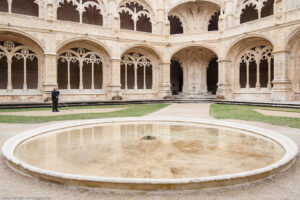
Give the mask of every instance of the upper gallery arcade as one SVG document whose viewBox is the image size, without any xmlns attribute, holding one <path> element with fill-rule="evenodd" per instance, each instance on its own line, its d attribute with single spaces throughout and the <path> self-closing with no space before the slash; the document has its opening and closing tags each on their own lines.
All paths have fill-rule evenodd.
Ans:
<svg viewBox="0 0 300 200">
<path fill-rule="evenodd" d="M 0 0 L 0 102 L 41 102 L 49 100 L 50 91 L 55 87 L 60 88 L 62 101 L 95 101 L 121 99 L 125 100 L 136 99 L 162 99 L 177 96 L 187 98 L 213 97 L 224 99 L 270 101 L 300 101 L 300 2 L 292 0 L 123 0 Z"/>
</svg>

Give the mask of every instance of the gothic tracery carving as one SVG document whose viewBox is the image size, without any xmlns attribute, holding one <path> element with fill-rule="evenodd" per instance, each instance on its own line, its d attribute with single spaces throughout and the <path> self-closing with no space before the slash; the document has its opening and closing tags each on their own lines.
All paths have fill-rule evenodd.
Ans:
<svg viewBox="0 0 300 200">
<path fill-rule="evenodd" d="M 103 1 L 102 3 L 98 3 L 98 0 L 97 2 L 89 0 L 88 1 L 78 0 L 58 0 L 56 3 L 56 7 L 58 8 L 62 7 L 60 6 L 66 2 L 68 3 L 72 3 L 76 8 L 76 9 L 79 13 L 79 22 L 82 23 L 83 23 L 83 13 L 88 12 L 88 8 L 90 8 L 91 7 L 96 9 L 99 14 L 99 15 L 104 16 L 105 14 L 105 8 L 103 4 Z"/>
<path fill-rule="evenodd" d="M 121 63 L 121 67 L 124 67 L 125 69 L 125 75 L 124 73 L 125 79 L 125 85 L 124 87 L 126 91 L 128 88 L 128 66 L 133 66 L 134 68 L 134 89 L 137 90 L 138 88 L 138 83 L 137 81 L 138 77 L 138 73 L 137 75 L 138 68 L 143 69 L 143 89 L 149 89 L 153 88 L 151 84 L 151 88 L 147 88 L 147 82 L 149 82 L 150 81 L 152 85 L 152 80 L 149 80 L 146 73 L 147 73 L 147 68 L 151 70 L 152 70 L 152 62 L 145 56 L 139 53 L 133 52 L 135 53 L 129 53 L 122 57 Z"/>
<path fill-rule="evenodd" d="M 241 55 L 240 60 L 240 68 L 242 63 L 246 64 L 246 70 L 245 74 L 246 78 L 245 86 L 248 90 L 251 86 L 250 81 L 251 72 L 250 71 L 250 65 L 251 63 L 255 63 L 256 67 L 256 89 L 260 89 L 261 85 L 261 62 L 263 61 L 267 61 L 267 73 L 266 71 L 267 76 L 266 81 L 267 79 L 267 89 L 271 89 L 272 66 L 272 62 L 271 62 L 274 57 L 273 52 L 273 50 L 271 46 L 261 46 L 257 47 L 253 47 L 255 48 L 245 50 Z M 242 76 L 241 73 L 240 76 Z"/>
<path fill-rule="evenodd" d="M 245 1 L 241 1 L 240 6 L 239 13 L 240 11 L 239 15 L 242 17 L 241 15 L 246 13 L 245 12 L 249 10 L 250 13 L 250 9 L 253 9 L 254 11 L 257 10 L 257 13 L 259 15 L 255 17 L 259 19 L 266 16 L 273 14 L 273 10 L 271 10 L 271 13 L 267 14 L 263 12 L 263 8 L 265 8 L 266 4 L 269 3 L 273 3 L 270 0 L 243 0 Z M 242 18 L 241 23 L 243 23 L 254 20 L 253 18 L 249 19 L 243 19 Z M 263 14 L 264 13 L 265 16 L 262 16 Z M 245 15 L 249 15 L 249 12 L 248 14 Z M 274 5 L 274 0 L 273 2 Z"/>
<path fill-rule="evenodd" d="M 264 60 L 269 60 L 273 58 L 274 56 L 272 52 L 274 52 L 273 51 L 272 47 L 268 46 L 266 47 L 262 46 L 260 47 L 255 47 L 251 49 L 244 51 L 244 53 L 242 53 L 242 55 L 240 59 L 240 62 L 244 63 L 248 62 Z"/>
<path fill-rule="evenodd" d="M 145 5 L 137 1 L 131 0 L 126 0 L 124 1 L 123 1 L 119 8 L 119 13 L 121 17 L 121 28 L 122 28 L 122 20 L 124 20 L 122 17 L 123 14 L 127 14 L 129 17 L 133 22 L 133 30 L 136 31 L 138 30 L 138 22 L 145 23 L 147 20 L 150 24 L 150 26 L 152 26 L 154 19 L 153 13 L 151 13 L 150 8 L 145 7 Z M 149 28 L 144 27 L 145 30 L 140 30 L 140 31 L 151 32 L 152 32 L 152 28 L 151 27 L 151 31 L 149 30 L 145 31 Z M 132 29 L 129 27 L 123 27 L 123 28 L 128 29 Z M 142 19 L 143 17 L 145 21 L 141 21 Z"/>
<path fill-rule="evenodd" d="M 79 63 L 79 78 L 80 76 L 79 85 L 79 89 L 83 89 L 83 70 L 84 64 L 91 64 L 91 85 L 90 87 L 92 90 L 95 89 L 95 64 L 102 64 L 102 60 L 100 56 L 96 53 L 87 49 L 83 48 L 75 48 L 73 49 L 69 49 L 63 52 L 58 58 L 62 63 L 67 63 L 67 89 L 70 90 L 71 88 L 71 81 L 70 83 L 71 75 L 71 63 Z M 58 67 L 60 67 L 59 64 L 58 62 Z"/>
<path fill-rule="evenodd" d="M 103 6 L 98 3 L 97 3 L 93 1 L 88 1 L 84 2 L 81 0 L 58 0 L 56 5 L 58 6 L 56 7 L 61 7 L 59 6 L 65 2 L 65 1 L 69 3 L 71 2 L 71 3 L 77 7 L 76 10 L 77 10 L 81 13 L 86 12 L 86 8 L 90 7 L 88 6 L 95 7 L 99 10 L 101 15 L 103 15 L 104 8 L 103 7 Z"/>
<path fill-rule="evenodd" d="M 77 51 L 72 50 L 67 50 L 58 57 L 62 59 L 60 60 L 63 62 L 72 62 L 74 63 L 78 61 L 80 62 L 84 62 L 88 64 L 90 63 L 94 63 L 98 64 L 101 63 L 102 59 L 101 61 L 100 55 L 99 57 L 95 52 L 89 51 L 83 48 L 78 48 Z"/>
<path fill-rule="evenodd" d="M 23 90 L 26 91 L 27 89 L 27 60 L 33 61 L 38 58 L 37 54 L 36 54 L 28 47 L 21 44 L 18 44 L 12 41 L 8 40 L 4 42 L 3 41 L 3 45 L 4 46 L 0 45 L 1 52 L 0 50 L 0 59 L 5 56 L 7 59 L 7 75 L 8 79 L 7 84 L 7 89 L 8 91 L 12 91 L 12 67 L 13 57 L 14 57 L 18 60 L 22 60 L 23 58 Z"/>
</svg>

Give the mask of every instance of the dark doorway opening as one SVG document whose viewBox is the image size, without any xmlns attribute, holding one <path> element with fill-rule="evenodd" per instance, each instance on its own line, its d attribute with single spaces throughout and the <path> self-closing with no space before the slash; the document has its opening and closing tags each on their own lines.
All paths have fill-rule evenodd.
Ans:
<svg viewBox="0 0 300 200">
<path fill-rule="evenodd" d="M 183 71 L 181 65 L 178 61 L 174 60 L 171 60 L 171 66 L 170 73 L 171 81 L 170 79 L 171 85 L 171 89 L 172 95 L 177 95 L 183 91 Z"/>
<path fill-rule="evenodd" d="M 217 58 L 213 58 L 210 62 L 207 69 L 207 86 L 208 92 L 211 92 L 212 94 L 216 94 L 218 88 L 217 83 L 218 85 L 218 65 Z"/>
</svg>

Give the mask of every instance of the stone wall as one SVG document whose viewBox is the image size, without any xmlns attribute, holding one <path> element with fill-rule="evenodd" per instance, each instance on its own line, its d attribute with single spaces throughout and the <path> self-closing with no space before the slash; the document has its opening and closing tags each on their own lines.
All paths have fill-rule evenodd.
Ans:
<svg viewBox="0 0 300 200">
<path fill-rule="evenodd" d="M 63 4 L 53 0 L 34 2 L 39 9 L 38 14 L 29 12 L 21 14 L 14 13 L 13 6 L 16 2 L 20 9 L 27 6 L 17 0 L 13 3 L 2 4 L 3 0 L 0 0 L 0 41 L 12 41 L 29 48 L 36 54 L 37 64 L 28 63 L 26 70 L 26 81 L 24 81 L 24 62 L 13 60 L 10 68 L 7 58 L 9 53 L 2 42 L 0 48 L 0 69 L 1 73 L 0 90 L 0 102 L 14 101 L 18 102 L 43 101 L 49 100 L 49 95 L 53 87 L 61 86 L 61 97 L 66 101 L 110 100 L 115 98 L 132 99 L 159 99 L 171 96 L 170 71 L 171 60 L 176 59 L 181 63 L 183 71 L 183 95 L 188 95 L 200 97 L 208 92 L 207 83 L 207 68 L 211 59 L 218 57 L 218 84 L 217 97 L 228 99 L 255 100 L 272 100 L 281 101 L 300 100 L 300 84 L 299 80 L 300 72 L 299 44 L 300 40 L 300 9 L 285 9 L 291 7 L 290 2 L 275 1 L 272 15 L 240 24 L 240 17 L 243 11 L 245 1 L 232 0 L 199 2 L 184 0 L 173 1 L 163 0 L 136 0 L 131 2 L 137 3 L 140 7 L 126 11 L 129 7 L 123 9 L 125 13 L 133 13 L 127 17 L 136 16 L 133 21 L 133 30 L 125 30 L 120 27 L 121 19 L 119 13 L 123 12 L 121 8 L 131 1 L 95 1 L 89 5 L 78 5 L 73 2 L 71 8 L 76 15 L 74 22 L 67 21 L 67 12 L 56 11 L 63 8 Z M 271 88 L 264 89 L 268 78 L 266 63 L 262 64 L 264 69 L 257 77 L 257 68 L 249 73 L 251 85 L 249 89 L 240 86 L 247 81 L 240 76 L 248 71 L 240 71 L 240 57 L 244 50 L 267 45 L 271 45 L 273 59 L 271 68 L 273 71 Z M 59 56 L 66 50 L 72 48 L 87 48 L 101 57 L 102 69 L 96 67 L 93 76 L 90 65 L 81 69 L 79 65 L 70 71 L 70 87 L 68 91 L 67 69 L 65 65 L 58 70 Z M 125 72 L 122 68 L 122 58 L 129 53 L 136 53 L 144 55 L 151 61 L 152 71 L 146 70 L 146 90 L 144 90 L 143 70 L 137 68 L 137 89 L 134 88 L 135 69 L 128 67 L 128 90 L 125 90 Z M 167 18 L 171 15 L 175 15 L 182 21 L 183 33 L 170 35 L 170 24 Z M 217 30 L 209 32 L 207 28 L 210 18 L 216 11 L 220 12 Z M 256 87 L 256 79 L 259 75 L 263 88 Z M 145 26 L 146 32 L 136 30 L 135 27 Z M 95 17 L 89 12 L 99 12 L 102 17 Z M 76 7 L 85 6 L 86 10 L 75 10 Z M 193 28 L 194 23 L 192 19 L 200 23 Z M 92 76 L 94 78 L 94 90 L 92 87 Z M 22 95 L 22 98 L 16 98 L 15 95 Z M 98 23 L 90 21 L 95 18 Z"/>
</svg>

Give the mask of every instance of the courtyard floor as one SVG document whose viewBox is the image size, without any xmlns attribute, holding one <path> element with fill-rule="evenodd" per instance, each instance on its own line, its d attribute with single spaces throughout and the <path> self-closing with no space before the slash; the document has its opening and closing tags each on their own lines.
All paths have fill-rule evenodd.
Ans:
<svg viewBox="0 0 300 200">
<path fill-rule="evenodd" d="M 174 200 L 185 199 L 226 200 L 296 200 L 300 199 L 300 160 L 298 154 L 296 162 L 291 169 L 272 178 L 258 182 L 245 185 L 219 189 L 214 189 L 198 191 L 182 191 L 160 192 L 132 192 L 116 191 L 96 190 L 80 189 L 72 187 L 35 179 L 21 175 L 15 172 L 6 165 L 2 153 L 0 156 L 0 200 L 29 199 L 50 200 L 69 200 L 73 199 L 84 200 L 95 199 L 99 200 L 120 199 L 170 199 Z M 177 117 L 200 118 L 211 118 L 209 115 L 209 108 L 210 104 L 174 104 L 147 116 L 168 116 Z M 24 131 L 46 125 L 65 122 L 47 122 L 49 123 L 31 124 L 0 124 L 0 144 L 1 146 L 7 139 Z M 243 124 L 248 124 L 276 131 L 292 139 L 300 146 L 300 129 L 291 128 L 287 127 L 262 123 L 237 120 L 223 120 L 226 121 L 237 122 Z"/>
</svg>

